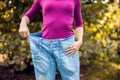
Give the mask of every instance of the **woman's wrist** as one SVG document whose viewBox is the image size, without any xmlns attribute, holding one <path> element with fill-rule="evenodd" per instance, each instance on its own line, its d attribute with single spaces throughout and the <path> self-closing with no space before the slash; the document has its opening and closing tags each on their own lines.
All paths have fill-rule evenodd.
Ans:
<svg viewBox="0 0 120 80">
<path fill-rule="evenodd" d="M 21 23 L 26 25 L 30 23 L 30 20 L 27 16 L 23 16 L 21 20 Z"/>
<path fill-rule="evenodd" d="M 80 44 L 82 44 L 83 41 L 82 40 L 78 40 L 76 41 Z"/>
</svg>

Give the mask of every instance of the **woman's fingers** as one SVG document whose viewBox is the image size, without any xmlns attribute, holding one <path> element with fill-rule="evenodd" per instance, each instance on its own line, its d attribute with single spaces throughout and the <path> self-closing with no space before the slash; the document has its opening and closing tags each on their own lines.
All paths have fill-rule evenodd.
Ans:
<svg viewBox="0 0 120 80">
<path fill-rule="evenodd" d="M 27 31 L 26 31 L 24 32 L 23 33 L 23 37 L 27 37 Z"/>
<path fill-rule="evenodd" d="M 28 37 L 30 33 L 29 34 L 29 30 L 19 30 L 19 34 L 23 37 Z"/>
<path fill-rule="evenodd" d="M 76 53 L 79 49 L 81 45 L 77 40 L 76 42 L 71 45 L 66 51 L 68 55 L 71 55 Z"/>
<path fill-rule="evenodd" d="M 27 31 L 24 31 L 20 32 L 20 35 L 23 37 L 27 37 L 28 36 L 28 32 Z"/>
<path fill-rule="evenodd" d="M 66 50 L 67 54 L 70 54 L 68 55 L 75 53 L 74 43 Z"/>
<path fill-rule="evenodd" d="M 28 37 L 29 35 L 28 31 L 24 32 L 24 37 Z"/>
<path fill-rule="evenodd" d="M 70 56 L 76 53 L 76 50 L 75 49 L 71 49 L 67 51 L 67 55 Z"/>
<path fill-rule="evenodd" d="M 73 47 L 71 47 L 66 50 L 67 54 L 74 54 L 77 50 Z"/>
</svg>

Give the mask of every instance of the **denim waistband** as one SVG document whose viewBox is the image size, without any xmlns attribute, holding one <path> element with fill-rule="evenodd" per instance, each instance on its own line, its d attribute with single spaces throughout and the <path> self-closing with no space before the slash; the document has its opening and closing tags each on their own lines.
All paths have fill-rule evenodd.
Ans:
<svg viewBox="0 0 120 80">
<path fill-rule="evenodd" d="M 41 40 L 45 42 L 49 42 L 50 43 L 63 41 L 68 40 L 68 41 L 71 40 L 75 40 L 75 36 L 73 35 L 69 37 L 65 38 L 53 39 L 47 39 L 42 37 L 42 32 L 35 32 L 37 33 L 33 33 L 28 36 L 31 37 L 36 37 Z"/>
</svg>

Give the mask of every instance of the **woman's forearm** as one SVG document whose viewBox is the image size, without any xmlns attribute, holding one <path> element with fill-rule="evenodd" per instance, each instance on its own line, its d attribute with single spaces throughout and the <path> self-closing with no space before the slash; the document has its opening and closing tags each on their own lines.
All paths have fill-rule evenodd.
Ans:
<svg viewBox="0 0 120 80">
<path fill-rule="evenodd" d="M 75 34 L 78 42 L 82 43 L 83 38 L 83 34 L 84 28 L 83 27 L 79 27 L 75 29 Z"/>
<path fill-rule="evenodd" d="M 30 19 L 26 16 L 23 16 L 21 20 L 19 31 L 18 31 L 21 36 L 24 37 L 28 37 L 28 36 L 30 33 L 28 28 L 27 25 L 28 24 L 30 23 Z"/>
</svg>

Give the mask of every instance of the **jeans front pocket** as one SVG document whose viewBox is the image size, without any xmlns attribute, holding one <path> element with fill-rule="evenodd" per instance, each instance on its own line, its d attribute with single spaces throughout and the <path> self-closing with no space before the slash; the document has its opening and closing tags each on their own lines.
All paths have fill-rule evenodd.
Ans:
<svg viewBox="0 0 120 80">
<path fill-rule="evenodd" d="M 36 55 L 32 54 L 32 58 L 34 67 L 36 71 L 36 75 L 38 73 L 42 73 L 43 74 L 47 72 L 50 66 L 49 67 L 50 62 L 49 64 L 49 58 L 48 58 L 40 53 L 39 53 Z"/>
<path fill-rule="evenodd" d="M 75 38 L 73 37 L 68 39 L 67 38 L 64 40 L 62 40 L 60 41 L 61 45 L 61 49 L 64 51 L 61 53 L 61 57 L 63 54 L 63 56 L 67 54 L 65 54 L 67 49 L 75 42 Z"/>
<path fill-rule="evenodd" d="M 29 37 L 30 47 L 32 55 L 33 64 L 35 69 L 35 73 L 46 73 L 48 71 L 49 67 L 49 57 L 42 51 L 43 47 L 42 49 L 43 43 L 42 45 L 41 40 L 40 33 L 33 33 L 35 34 L 31 34 Z"/>
</svg>

